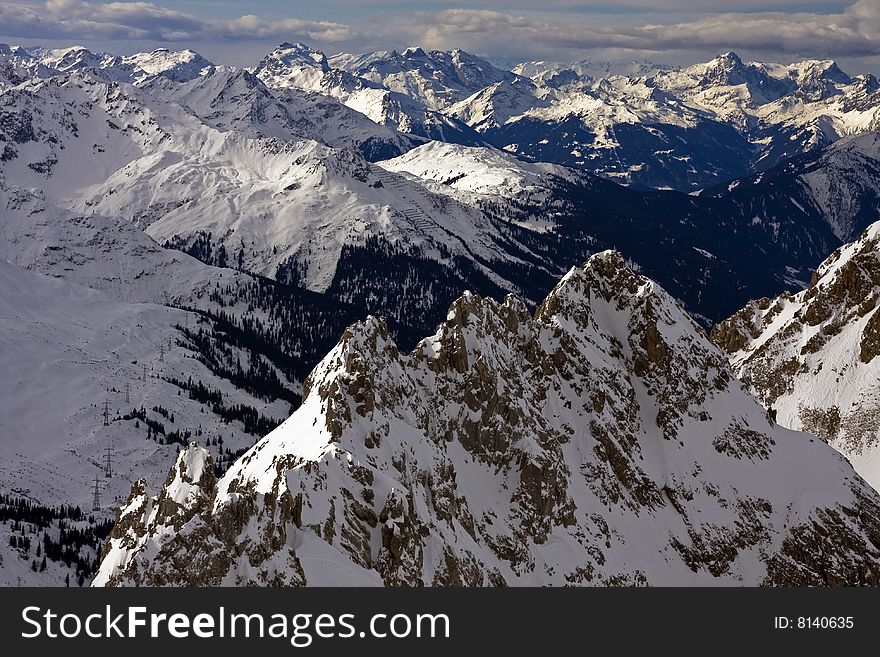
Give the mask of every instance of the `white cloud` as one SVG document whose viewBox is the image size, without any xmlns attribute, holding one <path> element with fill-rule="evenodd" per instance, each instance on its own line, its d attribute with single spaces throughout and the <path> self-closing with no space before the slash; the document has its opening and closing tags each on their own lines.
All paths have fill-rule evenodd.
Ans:
<svg viewBox="0 0 880 657">
<path fill-rule="evenodd" d="M 84 0 L 47 0 L 41 9 L 31 5 L 0 2 L 0 30 L 4 35 L 33 39 L 47 39 L 70 38 L 79 41 L 94 39 L 131 40 L 151 40 L 159 42 L 175 42 L 215 38 L 230 39 L 263 39 L 296 38 L 325 41 L 337 41 L 350 36 L 349 28 L 342 24 L 325 21 L 306 21 L 293 18 L 270 22 L 251 14 L 230 20 L 202 18 L 147 2 L 121 2 L 97 3 Z"/>
<path fill-rule="evenodd" d="M 615 24 L 598 24 L 587 15 L 452 8 L 434 12 L 376 11 L 376 16 L 351 25 L 328 21 L 311 21 L 292 18 L 271 21 L 252 14 L 230 19 L 203 18 L 147 2 L 90 2 L 86 0 L 49 0 L 42 6 L 0 2 L 0 31 L 4 36 L 31 39 L 69 39 L 73 41 L 205 42 L 306 40 L 328 48 L 393 47 L 415 44 L 438 48 L 461 47 L 483 53 L 532 54 L 577 50 L 617 49 L 633 52 L 700 51 L 739 49 L 768 53 L 865 58 L 880 55 L 880 1 L 860 0 L 833 14 L 744 11 L 716 14 L 694 13 L 686 20 L 634 24 L 634 14 L 614 18 Z M 546 6 L 561 10 L 579 3 L 568 0 L 547 0 Z M 631 7 L 646 4 L 648 0 L 625 0 Z M 338 6 L 351 0 L 324 0 Z M 654 7 L 672 7 L 674 3 L 663 1 Z M 483 0 L 481 7 L 502 4 Z M 776 0 L 777 7 L 789 0 Z M 663 16 L 653 12 L 655 20 Z"/>
<path fill-rule="evenodd" d="M 624 25 L 595 27 L 584 21 L 560 21 L 543 18 L 516 16 L 507 13 L 485 10 L 451 9 L 434 14 L 432 23 L 424 32 L 426 39 L 437 44 L 445 43 L 454 44 L 461 39 L 477 33 L 496 41 L 539 43 L 548 48 L 571 48 L 580 49 L 619 48 L 644 51 L 726 49 L 745 49 L 785 53 L 800 53 L 809 52 L 848 56 L 867 56 L 880 54 L 880 3 L 876 0 L 860 0 L 837 14 L 762 12 L 717 14 L 682 22 L 650 25 Z"/>
<path fill-rule="evenodd" d="M 762 0 L 713 0 L 709 3 L 705 0 L 541 0 L 539 10 L 577 11 L 601 13 L 608 12 L 610 6 L 617 10 L 639 10 L 643 12 L 670 13 L 694 12 L 715 13 L 726 11 L 752 11 L 766 8 L 769 3 L 778 8 L 790 6 L 800 8 L 812 6 L 823 7 L 844 7 L 847 3 L 843 0 Z M 432 0 L 431 6 L 447 6 L 451 8 L 459 8 L 477 5 L 484 7 L 499 7 L 504 11 L 512 9 L 529 11 L 536 10 L 535 0 Z M 401 9 L 411 8 L 415 4 L 414 0 L 377 0 L 370 4 Z M 322 0 L 323 4 L 344 7 L 360 8 L 365 4 L 365 0 Z"/>
</svg>

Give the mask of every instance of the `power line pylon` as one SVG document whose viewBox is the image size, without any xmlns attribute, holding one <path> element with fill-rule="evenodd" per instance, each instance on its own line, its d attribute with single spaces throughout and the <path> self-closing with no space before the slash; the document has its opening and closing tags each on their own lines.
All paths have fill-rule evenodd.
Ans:
<svg viewBox="0 0 880 657">
<path fill-rule="evenodd" d="M 112 465 L 111 467 L 112 459 L 112 446 L 108 445 L 105 449 L 106 464 L 105 465 L 105 478 L 112 478 Z"/>
<path fill-rule="evenodd" d="M 97 511 L 101 509 L 100 500 L 100 493 L 98 476 L 96 474 L 94 484 L 93 511 Z"/>
<path fill-rule="evenodd" d="M 128 380 L 126 383 L 126 404 L 130 404 L 130 383 Z"/>
<path fill-rule="evenodd" d="M 110 422 L 109 417 L 110 417 L 109 408 L 109 400 L 105 400 L 104 405 L 103 414 L 102 412 L 103 418 L 103 426 L 109 426 Z"/>
</svg>

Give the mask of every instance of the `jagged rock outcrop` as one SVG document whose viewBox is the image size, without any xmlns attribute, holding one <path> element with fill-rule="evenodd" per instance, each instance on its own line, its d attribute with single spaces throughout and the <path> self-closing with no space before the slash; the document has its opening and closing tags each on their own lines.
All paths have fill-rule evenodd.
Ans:
<svg viewBox="0 0 880 657">
<path fill-rule="evenodd" d="M 367 584 L 404 585 L 617 585 L 722 583 L 784 585 L 880 584 L 880 499 L 839 454 L 814 437 L 779 427 L 732 375 L 725 357 L 667 294 L 653 282 L 630 271 L 617 253 L 604 251 L 568 273 L 533 315 L 513 296 L 500 303 L 465 293 L 450 309 L 446 322 L 408 354 L 399 351 L 382 321 L 372 318 L 351 327 L 306 381 L 303 405 L 281 426 L 255 445 L 215 483 L 201 447 L 186 449 L 158 498 L 136 486 L 107 545 L 96 585 L 284 585 Z"/>
<path fill-rule="evenodd" d="M 796 295 L 785 294 L 775 299 L 763 299 L 752 302 L 713 330 L 713 340 L 727 352 L 736 373 L 775 414 L 780 423 L 791 428 L 815 433 L 847 456 L 857 469 L 876 489 L 880 484 L 880 319 L 877 309 L 880 298 L 880 223 L 875 223 L 856 241 L 837 250 L 818 268 L 808 289 Z"/>
</svg>

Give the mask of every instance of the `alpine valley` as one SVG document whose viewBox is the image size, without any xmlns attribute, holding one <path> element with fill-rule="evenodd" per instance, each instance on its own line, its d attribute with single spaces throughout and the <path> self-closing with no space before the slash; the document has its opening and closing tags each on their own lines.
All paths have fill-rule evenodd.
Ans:
<svg viewBox="0 0 880 657">
<path fill-rule="evenodd" d="M 880 314 L 880 83 L 871 75 L 850 76 L 832 61 L 745 63 L 733 52 L 685 69 L 640 62 L 524 62 L 505 68 L 461 50 L 323 54 L 302 43 L 282 43 L 246 69 L 214 63 L 192 50 L 114 54 L 0 45 L 0 488 L 0 585 L 809 585 L 880 585 Z"/>
</svg>

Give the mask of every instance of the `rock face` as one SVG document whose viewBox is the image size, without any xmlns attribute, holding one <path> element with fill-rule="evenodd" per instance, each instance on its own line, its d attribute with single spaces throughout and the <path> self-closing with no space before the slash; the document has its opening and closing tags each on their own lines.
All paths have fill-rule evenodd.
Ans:
<svg viewBox="0 0 880 657">
<path fill-rule="evenodd" d="M 880 226 L 879 222 L 869 227 L 858 240 L 837 250 L 818 269 L 809 288 L 798 294 L 754 301 L 714 329 L 712 338 L 728 353 L 735 371 L 765 405 L 773 409 L 779 422 L 794 429 L 809 431 L 816 434 L 849 457 L 857 471 L 875 487 L 880 487 L 880 324 L 877 306 L 880 299 Z"/>
<path fill-rule="evenodd" d="M 158 497 L 136 484 L 105 550 L 96 585 L 673 585 L 689 584 L 840 585 L 880 584 L 880 497 L 830 448 L 817 438 L 778 427 L 733 376 L 723 355 L 662 288 L 629 270 L 618 253 L 603 252 L 569 272 L 533 315 L 513 296 L 500 303 L 466 294 L 451 306 L 446 322 L 408 354 L 399 352 L 382 321 L 372 318 L 351 327 L 308 379 L 302 407 L 215 481 L 202 447 L 184 450 Z"/>
</svg>

